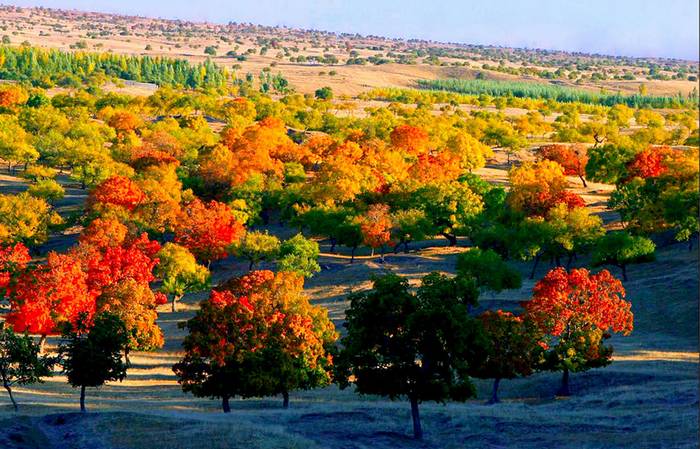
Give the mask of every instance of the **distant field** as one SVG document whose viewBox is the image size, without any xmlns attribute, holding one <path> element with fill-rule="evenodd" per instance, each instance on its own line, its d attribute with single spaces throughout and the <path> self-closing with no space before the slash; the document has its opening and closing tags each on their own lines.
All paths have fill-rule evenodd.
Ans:
<svg viewBox="0 0 700 449">
<path fill-rule="evenodd" d="M 681 96 L 670 97 L 666 96 L 652 96 L 613 94 L 600 92 L 600 93 L 553 84 L 532 82 L 471 79 L 442 79 L 438 80 L 418 80 L 418 85 L 424 89 L 440 90 L 473 95 L 507 96 L 511 95 L 515 97 L 554 100 L 560 102 L 576 102 L 609 106 L 617 104 L 624 104 L 631 107 L 644 107 L 663 108 L 675 105 L 697 104 L 697 98 L 691 99 Z"/>
</svg>

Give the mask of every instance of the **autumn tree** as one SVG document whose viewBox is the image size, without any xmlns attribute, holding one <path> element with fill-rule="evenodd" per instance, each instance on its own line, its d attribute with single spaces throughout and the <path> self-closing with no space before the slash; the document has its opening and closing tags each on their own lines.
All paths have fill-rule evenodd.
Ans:
<svg viewBox="0 0 700 449">
<path fill-rule="evenodd" d="M 283 272 L 276 274 L 269 271 L 254 271 L 244 276 L 227 281 L 212 292 L 208 300 L 203 301 L 197 314 L 187 322 L 188 335 L 184 340 L 185 356 L 173 368 L 184 391 L 191 392 L 196 396 L 221 398 L 223 411 L 230 412 L 229 399 L 237 395 L 244 397 L 282 394 L 287 408 L 290 391 L 326 385 L 330 380 L 331 358 L 328 352 L 337 336 L 325 310 L 309 304 L 302 292 L 304 279 L 295 273 Z"/>
<path fill-rule="evenodd" d="M 279 253 L 280 247 L 280 241 L 276 236 L 270 235 L 266 232 L 254 231 L 248 231 L 240 241 L 232 246 L 232 254 L 238 257 L 249 261 L 249 270 L 253 269 L 255 265 L 263 261 L 272 261 L 276 259 Z"/>
<path fill-rule="evenodd" d="M 564 174 L 568 176 L 578 176 L 582 182 L 584 187 L 587 187 L 585 176 L 587 175 L 585 171 L 588 160 L 586 147 L 580 144 L 567 145 L 561 144 L 545 145 L 539 148 L 538 153 L 542 159 L 553 161 L 559 164 L 564 170 Z"/>
<path fill-rule="evenodd" d="M 125 361 L 129 363 L 128 353 L 132 350 L 149 351 L 163 347 L 164 341 L 162 332 L 156 323 L 157 318 L 156 305 L 156 299 L 148 284 L 129 278 L 105 288 L 97 300 L 96 305 L 97 313 L 109 312 L 120 318 L 126 327 L 128 340 L 125 346 Z"/>
<path fill-rule="evenodd" d="M 12 290 L 17 279 L 25 270 L 31 259 L 28 248 L 19 242 L 13 245 L 6 245 L 0 246 L 0 299 L 7 298 Z"/>
<path fill-rule="evenodd" d="M 558 394 L 564 396 L 569 395 L 569 373 L 585 371 L 589 369 L 610 364 L 613 350 L 611 346 L 606 346 L 603 341 L 610 336 L 608 332 L 618 332 L 627 335 L 633 330 L 633 316 L 631 310 L 631 303 L 625 300 L 625 291 L 620 281 L 605 270 L 593 275 L 587 269 L 573 269 L 567 272 L 564 268 L 555 268 L 534 286 L 532 300 L 523 303 L 526 319 L 531 320 L 546 337 L 545 366 L 550 370 L 563 372 L 562 384 Z"/>
<path fill-rule="evenodd" d="M 427 152 L 429 148 L 429 137 L 426 131 L 422 128 L 404 124 L 394 128 L 390 134 L 391 144 L 405 153 L 409 156 L 417 157 L 420 154 Z"/>
<path fill-rule="evenodd" d="M 389 206 L 384 204 L 376 204 L 371 206 L 364 215 L 360 216 L 360 227 L 363 238 L 363 243 L 371 248 L 373 253 L 376 248 L 380 248 L 382 262 L 384 259 L 384 253 L 386 245 L 391 243 L 391 233 L 392 223 L 389 211 Z"/>
<path fill-rule="evenodd" d="M 79 319 L 74 325 L 69 324 L 64 328 L 62 337 L 63 341 L 59 347 L 59 353 L 61 364 L 71 386 L 75 388 L 80 387 L 80 406 L 81 412 L 86 412 L 85 403 L 85 393 L 86 387 L 99 387 L 108 381 L 123 380 L 126 375 L 127 365 L 121 360 L 121 354 L 128 342 L 128 331 L 122 320 L 114 314 L 104 312 L 94 317 L 91 325 L 83 318 Z"/>
<path fill-rule="evenodd" d="M 556 204 L 566 190 L 567 184 L 563 169 L 558 163 L 548 160 L 544 160 L 533 164 L 526 163 L 521 166 L 511 169 L 508 175 L 511 187 L 508 197 L 508 203 L 514 209 L 530 215 L 545 215 L 548 210 Z"/>
<path fill-rule="evenodd" d="M 197 264 L 194 255 L 184 247 L 173 243 L 167 242 L 157 254 L 158 262 L 156 269 L 156 274 L 158 278 L 162 279 L 161 292 L 172 297 L 172 311 L 175 312 L 177 303 L 185 293 L 205 290 L 209 286 L 210 275 L 209 270 L 205 267 Z"/>
<path fill-rule="evenodd" d="M 588 154 L 588 159 L 585 170 L 587 179 L 595 181 L 614 184 L 628 177 L 627 164 L 634 159 L 637 150 L 633 147 L 628 145 L 618 145 L 608 144 L 606 145 L 589 149 Z"/>
<path fill-rule="evenodd" d="M 0 378 L 16 412 L 19 409 L 12 392 L 12 387 L 16 385 L 22 386 L 42 382 L 42 378 L 51 376 L 53 366 L 55 362 L 52 357 L 39 355 L 40 349 L 39 345 L 35 343 L 30 336 L 17 334 L 8 326 L 0 322 Z"/>
<path fill-rule="evenodd" d="M 624 281 L 628 281 L 627 270 L 627 265 L 632 264 L 641 263 L 653 261 L 655 257 L 655 245 L 650 239 L 640 236 L 634 236 L 624 231 L 614 231 L 606 234 L 599 239 L 593 252 L 593 262 L 594 266 L 607 265 L 613 265 L 619 267 L 622 271 Z"/>
<path fill-rule="evenodd" d="M 92 189 L 88 197 L 87 202 L 90 208 L 98 209 L 107 205 L 115 206 L 126 209 L 127 211 L 131 212 L 145 200 L 145 196 L 137 184 L 128 178 L 123 176 L 112 176 L 101 183 Z"/>
<path fill-rule="evenodd" d="M 338 358 L 338 380 L 343 388 L 352 382 L 359 393 L 380 395 L 393 399 L 406 398 L 410 401 L 415 439 L 421 439 L 423 434 L 419 414 L 419 403 L 426 401 L 465 400 L 474 395 L 475 389 L 468 376 L 469 369 L 480 364 L 484 343 L 480 324 L 468 315 L 468 307 L 475 304 L 478 294 L 474 283 L 462 277 L 450 279 L 435 272 L 424 278 L 417 294 L 410 292 L 407 279 L 391 274 L 374 279 L 372 290 L 350 295 L 350 307 L 346 313 L 347 334 L 341 341 L 343 347 Z"/>
<path fill-rule="evenodd" d="M 17 332 L 27 332 L 40 335 L 42 345 L 47 335 L 59 332 L 61 325 L 66 322 L 75 325 L 80 316 L 89 321 L 94 314 L 96 292 L 89 288 L 88 274 L 83 269 L 79 259 L 69 254 L 52 253 L 47 256 L 47 263 L 22 273 L 17 280 L 10 297 L 10 311 L 6 316 L 6 322 Z"/>
<path fill-rule="evenodd" d="M 194 199 L 183 208 L 176 230 L 175 242 L 186 247 L 199 259 L 208 262 L 226 257 L 232 244 L 238 242 L 242 236 L 244 231 L 243 225 L 237 220 L 229 207 L 225 204 L 215 201 L 205 203 L 198 199 Z"/>
<path fill-rule="evenodd" d="M 486 358 L 482 363 L 473 367 L 470 371 L 471 375 L 478 378 L 494 379 L 492 394 L 488 404 L 499 403 L 498 391 L 501 380 L 529 376 L 536 370 L 543 360 L 543 351 L 540 332 L 530 322 L 509 312 L 498 310 L 485 312 L 478 317 L 483 327 L 487 343 Z"/>
<path fill-rule="evenodd" d="M 51 226 L 61 224 L 61 217 L 57 215 L 43 199 L 36 198 L 25 192 L 7 195 L 0 194 L 0 242 L 5 243 L 21 242 L 28 245 L 36 245 L 46 242 Z"/>
<path fill-rule="evenodd" d="M 14 165 L 21 163 L 27 164 L 36 160 L 40 157 L 38 151 L 31 145 L 28 133 L 20 126 L 16 116 L 7 114 L 0 114 L 0 158 L 8 164 L 8 171 L 12 171 Z"/>
</svg>

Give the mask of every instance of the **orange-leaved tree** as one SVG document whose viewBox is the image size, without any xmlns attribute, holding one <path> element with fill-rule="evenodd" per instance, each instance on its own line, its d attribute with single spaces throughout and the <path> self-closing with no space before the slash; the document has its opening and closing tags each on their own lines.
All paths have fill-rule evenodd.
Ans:
<svg viewBox="0 0 700 449">
<path fill-rule="evenodd" d="M 327 385 L 331 379 L 332 358 L 329 352 L 337 337 L 334 326 L 329 320 L 325 309 L 310 305 L 303 291 L 303 277 L 291 272 L 253 271 L 244 276 L 229 280 L 215 289 L 207 300 L 203 301 L 195 317 L 187 322 L 188 334 L 184 341 L 185 355 L 173 368 L 184 391 L 191 392 L 198 397 L 221 397 L 223 412 L 230 412 L 229 399 L 238 395 L 243 397 L 283 395 L 285 408 L 288 404 L 290 391 Z"/>
<path fill-rule="evenodd" d="M 231 245 L 239 240 L 244 235 L 244 227 L 235 217 L 233 212 L 226 204 L 215 201 L 205 203 L 198 199 L 195 199 L 183 207 L 176 229 L 175 242 L 187 248 L 199 259 L 208 262 L 226 257 L 230 250 Z"/>
</svg>

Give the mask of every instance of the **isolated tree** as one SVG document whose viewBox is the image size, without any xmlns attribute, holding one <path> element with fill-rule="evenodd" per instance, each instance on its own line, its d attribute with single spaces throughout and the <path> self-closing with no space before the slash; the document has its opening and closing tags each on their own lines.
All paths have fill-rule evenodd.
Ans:
<svg viewBox="0 0 700 449">
<path fill-rule="evenodd" d="M 532 299 L 523 303 L 526 319 L 531 320 L 547 338 L 546 345 L 545 366 L 550 370 L 563 372 L 562 382 L 558 395 L 569 396 L 569 373 L 584 371 L 611 363 L 612 347 L 604 345 L 604 340 L 610 336 L 609 332 L 617 332 L 627 335 L 633 330 L 633 315 L 631 311 L 631 303 L 625 300 L 625 291 L 620 281 L 605 270 L 593 275 L 587 269 L 573 269 L 568 272 L 562 268 L 555 268 L 534 286 Z"/>
<path fill-rule="evenodd" d="M 175 312 L 177 303 L 185 293 L 205 290 L 209 286 L 210 274 L 207 268 L 198 264 L 192 253 L 184 247 L 168 241 L 157 254 L 158 262 L 155 271 L 158 278 L 162 279 L 161 292 L 172 297 L 172 311 Z"/>
<path fill-rule="evenodd" d="M 87 387 L 98 387 L 107 382 L 117 380 L 122 381 L 126 375 L 127 365 L 121 360 L 121 355 L 128 342 L 128 332 L 122 320 L 114 314 L 105 312 L 95 316 L 90 326 L 86 318 L 77 320 L 76 325 L 68 324 L 63 331 L 63 341 L 59 347 L 59 355 L 61 364 L 70 384 L 75 388 L 80 387 L 80 404 L 81 412 L 85 412 L 85 391 Z"/>
<path fill-rule="evenodd" d="M 457 272 L 463 275 L 474 278 L 478 286 L 484 288 L 497 292 L 507 289 L 516 289 L 521 287 L 522 282 L 520 273 L 516 270 L 508 265 L 495 251 L 489 249 L 483 250 L 478 248 L 474 248 L 459 255 L 457 261 Z"/>
<path fill-rule="evenodd" d="M 50 377 L 52 373 L 52 367 L 55 362 L 52 357 L 39 355 L 40 349 L 39 345 L 34 343 L 31 337 L 26 334 L 20 336 L 4 323 L 0 323 L 0 378 L 16 412 L 18 407 L 11 388 L 15 385 L 26 385 L 41 382 L 43 377 Z"/>
<path fill-rule="evenodd" d="M 473 367 L 470 371 L 471 375 L 478 378 L 494 379 L 492 394 L 488 404 L 499 403 L 498 391 L 501 380 L 529 376 L 537 369 L 543 360 L 542 336 L 536 327 L 521 317 L 501 310 L 487 311 L 479 316 L 487 342 L 486 359 L 480 364 Z"/>
<path fill-rule="evenodd" d="M 650 239 L 640 236 L 634 236 L 624 231 L 614 231 L 606 234 L 598 240 L 593 252 L 593 262 L 594 266 L 607 265 L 613 265 L 619 267 L 622 271 L 624 281 L 628 281 L 627 271 L 626 267 L 630 264 L 649 262 L 654 260 L 655 245 Z"/>
<path fill-rule="evenodd" d="M 266 232 L 254 231 L 248 231 L 241 240 L 232 246 L 232 254 L 237 257 L 242 258 L 250 262 L 248 269 L 251 270 L 259 263 L 263 261 L 274 261 L 278 255 L 280 247 L 280 241 L 276 236 L 270 235 Z"/>
<path fill-rule="evenodd" d="M 391 399 L 406 398 L 410 401 L 415 439 L 421 439 L 423 434 L 419 414 L 419 403 L 426 401 L 465 400 L 474 395 L 475 389 L 468 376 L 469 368 L 478 364 L 483 353 L 484 342 L 480 324 L 468 315 L 468 307 L 476 303 L 478 292 L 473 282 L 461 277 L 450 279 L 434 272 L 424 278 L 417 294 L 411 293 L 407 280 L 393 274 L 374 279 L 373 289 L 349 296 L 351 304 L 346 313 L 347 334 L 341 341 L 343 347 L 338 358 L 338 380 L 343 388 L 353 382 L 358 393 L 386 396 Z"/>
<path fill-rule="evenodd" d="M 331 100 L 333 97 L 333 92 L 331 88 L 329 87 L 324 87 L 317 89 L 315 92 L 315 98 L 322 100 Z"/>
<path fill-rule="evenodd" d="M 280 246 L 277 262 L 277 266 L 278 270 L 295 272 L 307 278 L 311 277 L 316 273 L 320 271 L 320 267 L 318 263 L 319 249 L 319 245 L 314 241 L 306 238 L 300 233 L 293 237 L 282 242 Z"/>
<path fill-rule="evenodd" d="M 373 253 L 376 248 L 380 248 L 382 262 L 384 259 L 384 252 L 387 244 L 391 244 L 391 230 L 392 224 L 389 212 L 389 206 L 382 204 L 376 204 L 371 206 L 367 212 L 360 217 L 360 227 L 363 237 L 363 243 L 371 248 Z"/>
<path fill-rule="evenodd" d="M 303 293 L 303 278 L 295 273 L 283 272 L 276 274 L 269 271 L 253 271 L 244 276 L 227 281 L 212 292 L 209 298 L 200 304 L 200 310 L 187 323 L 188 334 L 184 339 L 185 357 L 173 367 L 184 392 L 192 392 L 195 396 L 221 398 L 223 412 L 230 412 L 229 398 L 239 395 L 245 397 L 283 394 L 283 406 L 288 406 L 288 395 L 290 391 L 326 385 L 330 380 L 331 359 L 328 351 L 337 337 L 325 310 L 309 304 Z"/>
</svg>

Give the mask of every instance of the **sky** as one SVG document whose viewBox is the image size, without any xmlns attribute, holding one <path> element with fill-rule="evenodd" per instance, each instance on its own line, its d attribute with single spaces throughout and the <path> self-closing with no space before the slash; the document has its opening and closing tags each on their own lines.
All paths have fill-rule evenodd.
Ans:
<svg viewBox="0 0 700 449">
<path fill-rule="evenodd" d="M 234 22 L 285 26 L 391 37 L 424 39 L 437 41 L 576 51 L 626 56 L 679 58 L 697 61 L 699 57 L 699 0 L 402 0 L 116 0 L 15 0 L 7 3 L 19 6 L 40 6 L 222 23 Z"/>
</svg>

